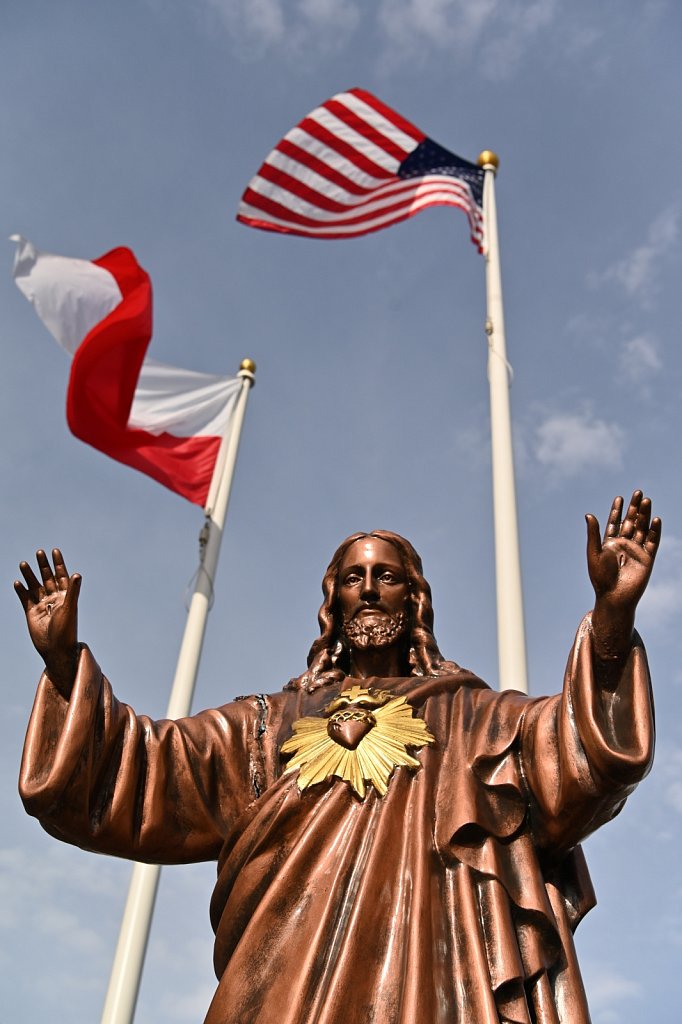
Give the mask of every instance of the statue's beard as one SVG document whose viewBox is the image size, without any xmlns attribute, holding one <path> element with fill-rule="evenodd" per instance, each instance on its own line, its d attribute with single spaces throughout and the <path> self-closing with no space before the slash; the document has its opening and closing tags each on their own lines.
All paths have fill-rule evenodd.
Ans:
<svg viewBox="0 0 682 1024">
<path fill-rule="evenodd" d="M 399 612 L 393 615 L 376 609 L 371 615 L 365 614 L 347 619 L 344 617 L 343 632 L 350 645 L 361 649 L 386 647 L 391 645 L 407 633 L 408 625 L 408 615 L 404 612 Z"/>
</svg>

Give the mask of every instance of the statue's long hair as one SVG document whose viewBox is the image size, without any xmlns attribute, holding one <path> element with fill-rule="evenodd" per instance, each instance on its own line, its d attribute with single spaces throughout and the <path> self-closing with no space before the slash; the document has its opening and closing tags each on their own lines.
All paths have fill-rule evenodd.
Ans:
<svg viewBox="0 0 682 1024">
<path fill-rule="evenodd" d="M 357 541 L 367 537 L 375 538 L 390 543 L 398 552 L 406 575 L 409 588 L 409 618 L 410 626 L 408 659 L 410 674 L 416 676 L 435 676 L 455 673 L 459 668 L 454 662 L 446 661 L 439 650 L 433 632 L 433 613 L 431 589 L 423 574 L 421 559 L 408 540 L 390 531 L 377 530 L 370 533 L 358 532 L 345 539 L 335 553 L 328 567 L 322 582 L 324 600 L 318 614 L 321 635 L 313 642 L 307 660 L 308 668 L 302 675 L 291 680 L 286 687 L 290 689 L 302 689 L 311 692 L 322 686 L 342 681 L 350 670 L 350 652 L 342 628 L 342 617 L 338 602 L 339 582 L 339 567 L 348 548 Z"/>
</svg>

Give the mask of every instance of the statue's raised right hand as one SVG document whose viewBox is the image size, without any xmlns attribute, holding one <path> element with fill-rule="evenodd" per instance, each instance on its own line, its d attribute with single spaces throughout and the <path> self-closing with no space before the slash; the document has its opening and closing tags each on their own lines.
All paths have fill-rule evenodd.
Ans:
<svg viewBox="0 0 682 1024">
<path fill-rule="evenodd" d="M 29 564 L 23 560 L 19 567 L 27 586 L 17 580 L 13 585 L 25 611 L 29 633 L 34 646 L 45 662 L 47 674 L 65 698 L 69 698 L 75 677 L 78 655 L 77 626 L 77 604 L 82 578 L 78 573 L 69 577 L 61 552 L 57 549 L 53 549 L 54 572 L 44 551 L 39 550 L 36 555 L 42 583 L 37 578 Z"/>
</svg>

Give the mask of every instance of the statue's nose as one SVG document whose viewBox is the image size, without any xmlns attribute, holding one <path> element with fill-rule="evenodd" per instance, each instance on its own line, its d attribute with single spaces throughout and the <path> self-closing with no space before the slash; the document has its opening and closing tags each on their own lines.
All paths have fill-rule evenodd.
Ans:
<svg viewBox="0 0 682 1024">
<path fill-rule="evenodd" d="M 372 602 L 378 600 L 379 595 L 377 586 L 372 574 L 368 572 L 364 579 L 361 596 L 362 600 Z"/>
</svg>

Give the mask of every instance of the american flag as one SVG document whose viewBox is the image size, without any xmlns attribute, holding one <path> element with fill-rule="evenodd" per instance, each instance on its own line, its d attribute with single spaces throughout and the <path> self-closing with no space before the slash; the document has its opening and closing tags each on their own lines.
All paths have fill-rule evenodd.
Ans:
<svg viewBox="0 0 682 1024">
<path fill-rule="evenodd" d="M 419 129 L 367 91 L 356 88 L 338 94 L 311 112 L 278 143 L 245 189 L 236 219 L 255 228 L 317 238 L 347 238 L 369 233 L 405 219 L 432 205 L 449 205 L 463 210 L 469 219 L 471 238 L 481 253 L 485 244 L 482 202 L 484 171 L 473 163 L 460 158 L 425 136 Z"/>
</svg>

